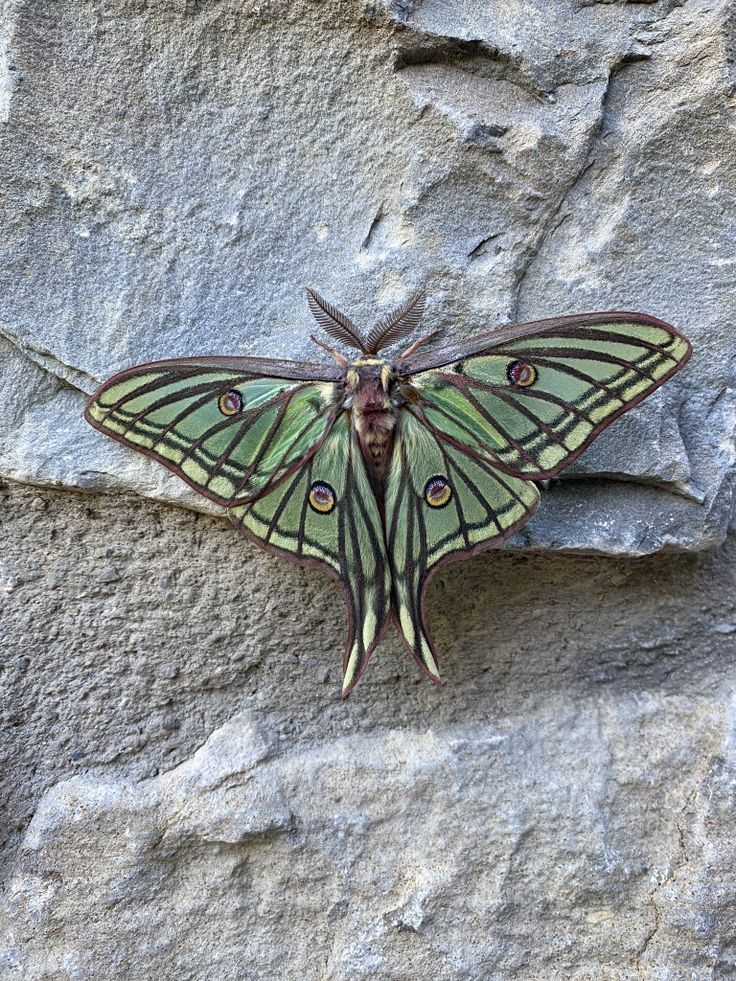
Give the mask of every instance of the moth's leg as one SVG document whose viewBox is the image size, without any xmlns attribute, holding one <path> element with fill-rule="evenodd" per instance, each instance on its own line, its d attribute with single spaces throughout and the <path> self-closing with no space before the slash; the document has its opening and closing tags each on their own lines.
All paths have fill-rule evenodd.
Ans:
<svg viewBox="0 0 736 981">
<path fill-rule="evenodd" d="M 318 346 L 329 353 L 340 367 L 347 367 L 349 360 L 343 355 L 335 349 L 326 344 L 310 333 L 309 338 Z"/>
<path fill-rule="evenodd" d="M 440 328 L 423 337 L 416 340 L 399 356 L 398 361 L 401 361 L 412 356 L 420 347 L 428 343 L 442 333 L 442 329 Z"/>
</svg>

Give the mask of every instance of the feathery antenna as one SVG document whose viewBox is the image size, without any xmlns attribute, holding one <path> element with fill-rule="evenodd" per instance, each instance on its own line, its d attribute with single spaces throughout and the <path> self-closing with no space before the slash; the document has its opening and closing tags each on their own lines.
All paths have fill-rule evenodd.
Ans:
<svg viewBox="0 0 736 981">
<path fill-rule="evenodd" d="M 309 308 L 318 325 L 329 335 L 334 339 L 362 351 L 366 351 L 366 344 L 359 331 L 349 318 L 335 307 L 322 298 L 316 291 L 307 287 L 306 291 Z"/>
<path fill-rule="evenodd" d="M 372 328 L 367 338 L 366 352 L 376 354 L 380 349 L 408 336 L 419 326 L 423 315 L 426 303 L 426 285 L 422 284 L 408 299 L 389 315 Z"/>
</svg>

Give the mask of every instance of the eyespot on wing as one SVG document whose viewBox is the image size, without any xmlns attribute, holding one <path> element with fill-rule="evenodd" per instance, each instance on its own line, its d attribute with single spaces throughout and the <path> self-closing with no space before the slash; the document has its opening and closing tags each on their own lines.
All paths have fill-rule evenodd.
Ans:
<svg viewBox="0 0 736 981">
<path fill-rule="evenodd" d="M 507 367 L 507 378 L 513 384 L 522 387 L 529 387 L 536 382 L 538 375 L 537 368 L 533 365 L 517 360 L 511 362 Z"/>
<path fill-rule="evenodd" d="M 240 392 L 234 388 L 221 394 L 218 400 L 218 406 L 221 413 L 226 416 L 232 416 L 242 411 L 243 407 L 243 398 Z"/>
<path fill-rule="evenodd" d="M 327 483 L 323 481 L 316 481 L 311 484 L 308 494 L 308 500 L 311 508 L 316 512 L 320 514 L 328 514 L 334 509 L 336 502 L 336 496 L 332 487 Z"/>
<path fill-rule="evenodd" d="M 437 475 L 430 478 L 425 486 L 424 493 L 424 498 L 427 504 L 433 508 L 440 508 L 446 506 L 452 498 L 452 488 L 447 478 L 441 475 Z"/>
</svg>

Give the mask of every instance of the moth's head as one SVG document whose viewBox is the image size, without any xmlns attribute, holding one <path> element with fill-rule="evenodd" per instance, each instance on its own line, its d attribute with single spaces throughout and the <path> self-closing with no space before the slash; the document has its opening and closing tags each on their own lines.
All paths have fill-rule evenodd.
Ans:
<svg viewBox="0 0 736 981">
<path fill-rule="evenodd" d="M 394 377 L 394 371 L 389 362 L 382 358 L 370 355 L 364 355 L 348 365 L 345 375 L 346 384 L 353 391 L 360 389 L 381 392 L 387 396 Z"/>
</svg>

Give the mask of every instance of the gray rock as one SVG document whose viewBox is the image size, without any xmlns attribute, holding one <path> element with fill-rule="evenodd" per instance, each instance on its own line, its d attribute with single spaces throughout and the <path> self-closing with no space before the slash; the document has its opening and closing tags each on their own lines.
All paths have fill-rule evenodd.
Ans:
<svg viewBox="0 0 736 981">
<path fill-rule="evenodd" d="M 731 881 L 736 868 L 732 828 L 734 758 L 723 744 L 734 720 L 730 703 L 651 696 L 613 707 L 606 697 L 590 707 L 551 705 L 531 721 L 522 717 L 469 729 L 394 729 L 366 736 L 345 736 L 273 757 L 252 715 L 242 713 L 214 732 L 193 758 L 161 776 L 134 784 L 81 777 L 60 783 L 43 797 L 25 836 L 18 873 L 10 884 L 10 924 L 17 942 L 2 953 L 8 976 L 43 977 L 52 963 L 59 976 L 81 978 L 242 977 L 245 963 L 248 977 L 434 977 L 444 979 L 502 977 L 670 977 L 728 976 L 733 970 Z M 646 761 L 631 767 L 641 746 L 646 745 Z"/>
<path fill-rule="evenodd" d="M 386 638 L 349 702 L 338 701 L 343 624 L 341 598 L 323 575 L 283 564 L 233 536 L 218 520 L 125 495 L 87 495 L 9 486 L 0 495 L 4 537 L 0 639 L 5 670 L 0 675 L 0 824 L 6 829 L 1 853 L 0 976 L 30 978 L 234 978 L 294 977 L 593 978 L 729 977 L 733 972 L 733 815 L 736 642 L 724 628 L 736 623 L 736 539 L 708 552 L 637 559 L 494 553 L 444 569 L 429 592 L 428 613 L 446 684 L 441 690 L 423 681 L 394 634 Z M 112 562 L 121 579 L 100 581 Z"/>
<path fill-rule="evenodd" d="M 31 4 L 0 0 L 0 481 L 0 774 L 0 977 L 37 979 L 421 978 L 708 979 L 734 976 L 734 690 L 736 674 L 736 520 L 736 346 L 732 313 L 736 172 L 732 103 L 733 4 L 715 1 L 473 3 L 468 0 L 370 0 L 354 5 L 223 0 L 69 0 Z M 668 319 L 692 336 L 696 355 L 675 380 L 606 432 L 563 479 L 550 483 L 536 518 L 501 551 L 441 570 L 428 595 L 428 614 L 446 686 L 423 684 L 395 635 L 388 635 L 350 701 L 337 699 L 345 617 L 339 593 L 325 576 L 281 563 L 234 536 L 219 512 L 164 469 L 94 432 L 81 418 L 85 398 L 101 379 L 130 364 L 179 354 L 226 353 L 319 359 L 301 286 L 312 284 L 365 325 L 426 279 L 431 285 L 427 324 L 459 337 L 510 322 L 593 308 L 641 309 Z"/>
<path fill-rule="evenodd" d="M 461 2 L 368 4 L 349 13 L 303 5 L 245 9 L 221 2 L 102 6 L 92 1 L 57 5 L 54 19 L 39 5 L 3 6 L 3 198 L 0 332 L 7 341 L 0 406 L 0 473 L 11 479 L 80 489 L 123 489 L 204 511 L 210 507 L 155 466 L 109 443 L 79 420 L 84 398 L 99 380 L 134 362 L 200 352 L 320 358 L 306 337 L 310 325 L 301 285 L 310 283 L 368 323 L 425 278 L 432 288 L 428 323 L 458 337 L 505 322 L 591 308 L 640 308 L 672 320 L 693 338 L 697 354 L 684 373 L 635 413 L 618 422 L 569 472 L 574 484 L 549 499 L 525 537 L 509 544 L 626 554 L 663 548 L 694 549 L 722 541 L 731 519 L 735 462 L 734 343 L 730 322 L 735 147 L 726 107 L 732 82 L 725 48 L 730 4 L 524 4 L 487 9 Z M 600 485 L 579 482 L 582 474 L 605 480 L 606 512 L 594 514 Z"/>
</svg>

